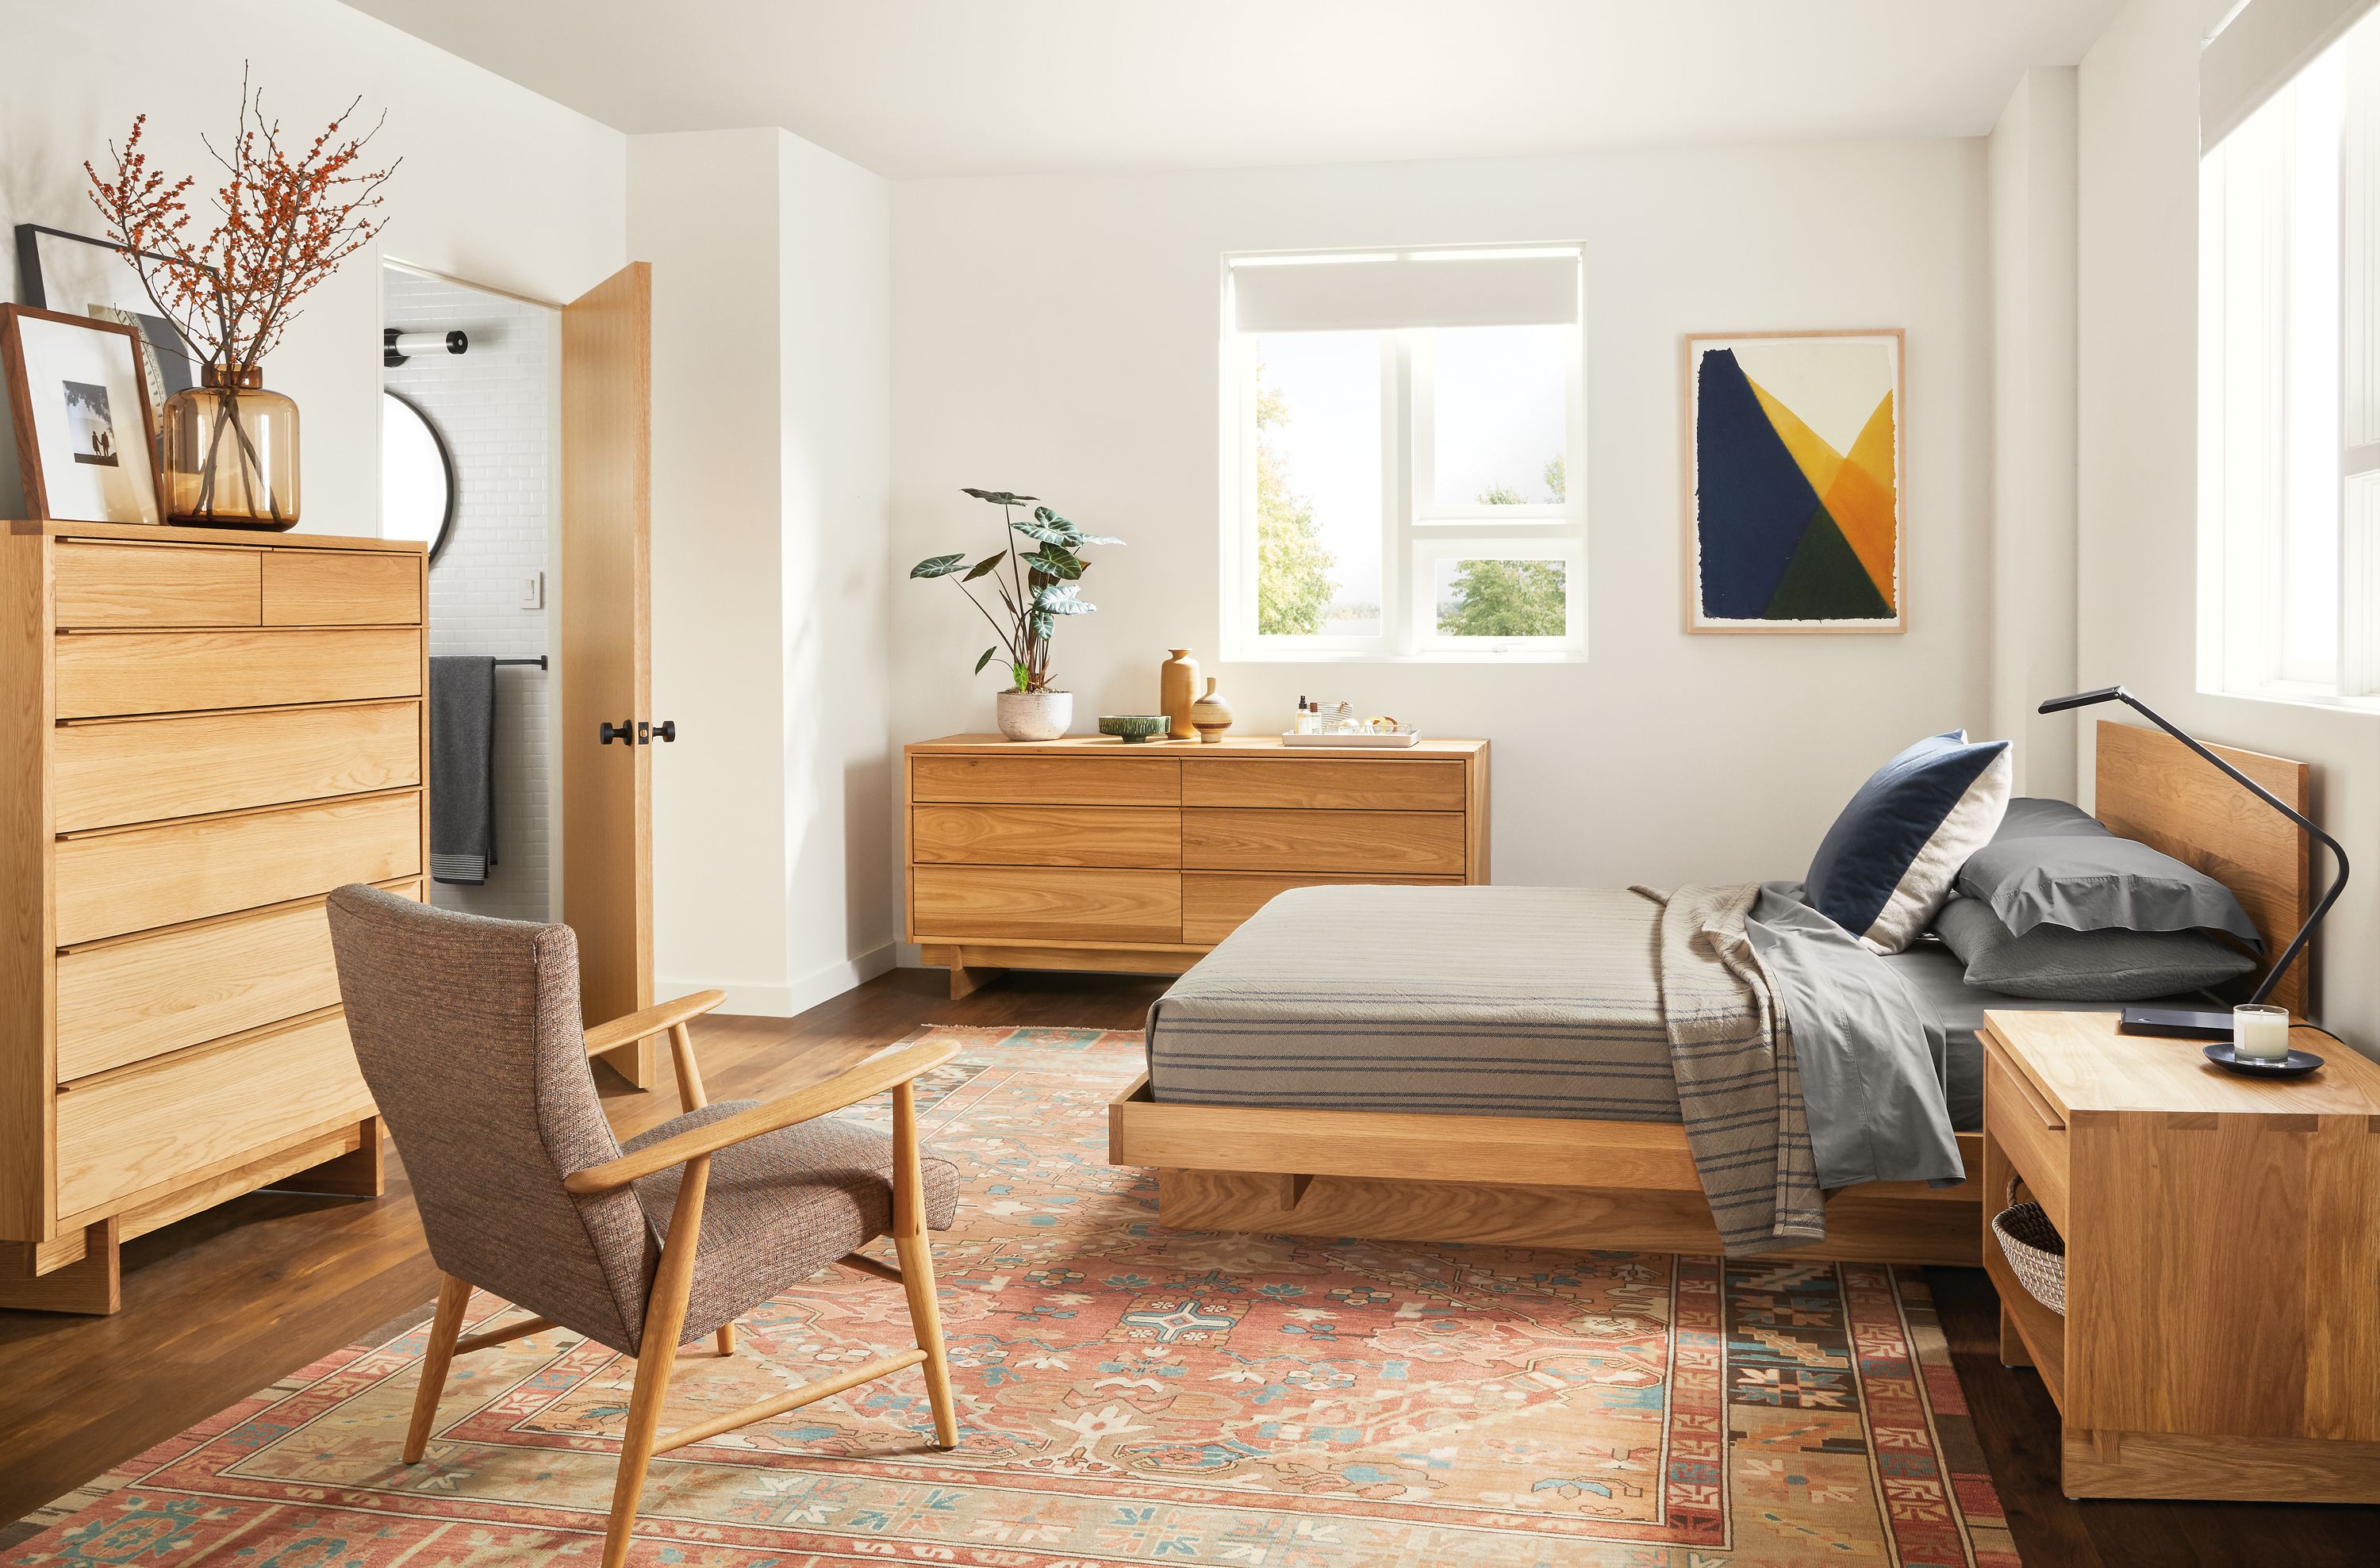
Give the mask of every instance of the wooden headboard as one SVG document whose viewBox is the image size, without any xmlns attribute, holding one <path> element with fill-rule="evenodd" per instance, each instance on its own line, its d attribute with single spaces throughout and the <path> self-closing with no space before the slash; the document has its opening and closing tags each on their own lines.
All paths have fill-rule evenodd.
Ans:
<svg viewBox="0 0 2380 1568">
<path fill-rule="evenodd" d="M 2311 906 L 2311 838 L 2169 736 L 2155 730 L 2102 719 L 2096 729 L 2096 816 L 2113 832 L 2148 844 L 2219 881 L 2236 895 L 2265 941 L 2267 960 L 2277 956 L 2301 925 Z M 2291 807 L 2310 816 L 2308 766 L 2301 762 L 2221 746 L 2209 748 Z M 2280 981 L 2268 999 L 2302 1016 L 2309 1000 L 2310 948 Z"/>
</svg>

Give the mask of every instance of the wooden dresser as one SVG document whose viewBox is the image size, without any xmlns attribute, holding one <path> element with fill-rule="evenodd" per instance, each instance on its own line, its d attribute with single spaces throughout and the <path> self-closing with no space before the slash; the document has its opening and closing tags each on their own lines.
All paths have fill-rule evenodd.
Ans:
<svg viewBox="0 0 2380 1568">
<path fill-rule="evenodd" d="M 955 997 L 1007 968 L 1180 973 L 1280 891 L 1305 886 L 1367 882 L 1439 884 L 1488 881 L 1488 743 L 1483 740 L 1443 740 L 1407 749 L 1287 748 L 1275 739 L 1135 744 L 1100 736 L 1027 744 L 972 734 L 912 744 L 905 749 L 906 932 L 930 964 L 949 967 Z"/>
<path fill-rule="evenodd" d="M 0 1305 L 103 1312 L 115 1309 L 119 1242 L 248 1190 L 298 1176 L 312 1191 L 379 1192 L 380 1128 L 345 1033 L 322 896 L 353 881 L 421 897 L 427 836 L 425 555 L 420 546 L 375 539 L 18 522 L 0 540 Z"/>
</svg>

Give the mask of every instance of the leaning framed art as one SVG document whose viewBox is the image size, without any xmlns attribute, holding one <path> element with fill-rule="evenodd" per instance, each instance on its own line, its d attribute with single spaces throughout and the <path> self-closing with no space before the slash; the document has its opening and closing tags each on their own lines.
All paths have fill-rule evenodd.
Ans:
<svg viewBox="0 0 2380 1568">
<path fill-rule="evenodd" d="M 1685 339 L 1685 630 L 1694 633 L 1900 633 L 1908 628 L 1903 495 L 1904 334 L 1900 329 L 1690 334 Z"/>
<path fill-rule="evenodd" d="M 137 328 L 22 306 L 0 305 L 0 369 L 5 375 L 25 513 L 29 519 L 156 525 L 164 513 L 154 451 L 155 423 Z"/>
</svg>

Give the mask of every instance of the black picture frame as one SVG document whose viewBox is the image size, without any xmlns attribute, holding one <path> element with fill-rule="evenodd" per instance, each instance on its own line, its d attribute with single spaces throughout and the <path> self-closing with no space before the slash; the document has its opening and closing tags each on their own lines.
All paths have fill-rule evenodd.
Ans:
<svg viewBox="0 0 2380 1568">
<path fill-rule="evenodd" d="M 73 315 L 91 315 L 90 305 L 104 302 L 130 316 L 141 337 L 143 358 L 152 376 L 152 399 L 162 406 L 163 396 L 194 386 L 200 360 L 172 320 L 156 314 L 149 303 L 53 299 L 51 281 L 45 274 L 41 256 L 43 239 L 109 251 L 128 272 L 131 269 L 114 242 L 35 223 L 21 223 L 14 228 L 22 304 Z M 144 259 L 169 262 L 175 259 L 158 253 L 139 252 Z"/>
</svg>

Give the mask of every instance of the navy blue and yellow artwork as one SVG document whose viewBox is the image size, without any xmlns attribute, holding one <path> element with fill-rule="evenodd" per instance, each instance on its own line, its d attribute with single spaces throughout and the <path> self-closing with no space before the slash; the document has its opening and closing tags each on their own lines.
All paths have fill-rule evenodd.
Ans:
<svg viewBox="0 0 2380 1568">
<path fill-rule="evenodd" d="M 1901 562 L 1900 397 L 1903 340 L 1898 331 L 1798 334 L 1694 335 L 1686 340 L 1693 496 L 1689 522 L 1689 631 L 1901 631 L 1906 623 Z"/>
</svg>

